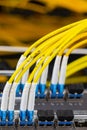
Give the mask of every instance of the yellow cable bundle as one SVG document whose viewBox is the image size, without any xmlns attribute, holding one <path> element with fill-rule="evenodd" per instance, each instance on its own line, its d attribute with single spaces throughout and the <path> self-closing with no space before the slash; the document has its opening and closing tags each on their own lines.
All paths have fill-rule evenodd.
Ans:
<svg viewBox="0 0 87 130">
<path fill-rule="evenodd" d="M 87 68 L 87 55 L 85 56 L 84 56 L 74 61 L 69 64 L 68 64 L 66 72 L 66 78 L 70 77 L 70 76 L 79 71 L 85 68 Z M 83 80 L 87 78 L 86 77 L 84 78 L 83 79 Z M 78 80 L 77 81 L 78 83 Z"/>
<path fill-rule="evenodd" d="M 78 23 L 80 23 L 80 22 L 76 22 L 76 23 L 67 26 L 60 29 L 59 29 L 45 36 L 33 44 L 23 55 L 26 57 L 31 52 L 32 49 L 35 49 L 35 47 L 47 39 L 61 32 L 63 32 L 64 30 L 69 29 L 70 27 L 72 27 L 78 24 Z M 26 64 L 27 61 L 30 60 L 30 57 L 26 61 L 24 61 L 24 63 L 18 68 L 18 70 L 17 69 L 15 73 L 12 76 L 9 82 L 13 82 L 11 80 L 13 80 L 18 72 L 23 68 L 23 66 Z M 83 20 L 84 21 L 84 20 Z M 82 21 L 81 22 L 82 22 Z"/>
<path fill-rule="evenodd" d="M 37 52 L 40 51 L 35 61 L 32 61 L 31 60 L 31 65 L 32 65 L 42 56 L 44 55 L 44 51 L 43 51 L 41 52 L 41 48 L 45 49 L 42 47 L 46 46 L 44 45 L 46 39 L 51 40 L 48 38 L 52 38 L 50 37 L 55 36 L 57 40 L 57 36 L 59 40 L 60 39 L 56 44 L 53 45 L 54 49 L 55 50 L 51 49 L 52 50 L 48 49 L 49 50 L 46 56 L 50 56 L 41 69 L 37 77 L 36 78 L 35 80 L 34 78 L 34 82 L 38 82 L 37 81 L 39 78 L 41 74 L 45 68 L 50 62 L 58 53 L 62 48 L 63 47 L 64 49 L 65 45 L 67 46 L 69 41 L 72 40 L 73 42 L 73 38 L 77 36 L 75 35 L 78 35 L 81 31 L 82 33 L 84 32 L 86 31 L 86 22 L 87 24 L 86 20 L 87 22 L 86 18 L 85 20 L 80 21 L 73 24 L 71 24 L 55 31 L 45 36 L 36 42 L 23 54 L 25 57 L 30 53 L 31 53 L 28 58 L 25 60 L 15 72 L 12 76 L 9 81 L 11 83 L 14 79 L 14 78 L 18 72 L 20 72 L 29 61 L 31 59 L 33 60 L 32 57 L 33 59 L 36 54 L 37 56 Z M 20 78 L 18 78 L 17 82 L 19 81 L 22 75 L 29 67 L 30 65 L 25 67 L 27 67 L 27 68 L 23 70 L 23 72 L 20 77 Z M 82 34 L 81 37 L 84 36 L 82 37 L 86 36 L 86 34 L 85 32 L 84 34 Z M 40 45 L 41 47 L 40 49 L 38 45 L 41 43 L 43 43 L 43 44 Z M 75 39 L 78 40 L 79 38 L 79 36 Z M 31 54 L 32 49 L 33 50 L 34 48 L 34 50 Z M 48 55 L 52 53 L 53 53 L 52 55 Z M 42 60 L 44 61 L 46 57 Z M 64 33 L 63 31 L 65 31 L 65 35 Z M 43 63 L 42 61 L 40 65 Z M 58 47 L 58 49 L 55 48 Z M 74 35 L 73 33 L 74 31 Z M 59 38 L 63 38 L 61 39 Z M 44 41 L 45 41 L 44 43 L 43 41 Z M 35 70 L 37 70 L 36 68 Z M 60 33 L 62 34 L 59 34 Z"/>
</svg>

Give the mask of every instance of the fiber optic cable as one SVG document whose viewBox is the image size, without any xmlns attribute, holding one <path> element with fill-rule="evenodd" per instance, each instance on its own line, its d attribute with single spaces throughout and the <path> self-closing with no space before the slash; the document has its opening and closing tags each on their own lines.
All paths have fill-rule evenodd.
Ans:
<svg viewBox="0 0 87 130">
<path fill-rule="evenodd" d="M 87 55 L 83 56 L 80 58 L 74 61 L 69 64 L 68 63 L 67 70 L 67 71 L 71 71 L 71 69 L 75 67 L 76 66 L 77 66 L 82 63 L 87 61 Z"/>
<path fill-rule="evenodd" d="M 58 54 L 60 56 L 62 56 L 64 52 L 68 47 L 69 49 L 71 45 L 72 46 L 74 43 L 75 45 L 77 41 L 78 42 L 80 40 L 85 39 L 83 38 L 87 37 L 87 32 L 84 32 L 78 35 L 73 39 L 65 46 L 62 48 Z"/>
<path fill-rule="evenodd" d="M 61 93 L 63 93 L 64 85 L 63 85 L 64 83 L 63 83 L 64 81 L 63 78 L 62 78 L 63 76 L 66 77 L 64 76 L 64 71 L 66 70 L 66 66 L 68 61 L 68 57 L 64 57 L 63 61 L 62 61 L 62 65 L 61 65 L 61 72 L 60 72 L 60 76 L 61 78 L 59 79 L 59 85 L 58 85 L 59 92 L 61 90 Z M 74 43 L 75 42 L 75 40 L 79 40 L 81 36 L 81 38 L 83 38 L 87 36 L 87 33 L 79 34 L 75 39 L 72 40 L 70 43 L 65 46 L 65 47 L 59 52 L 59 55 L 62 55 L 64 50 L 66 49 L 66 47 L 68 47 L 73 44 L 72 43 Z M 60 84 L 62 84 L 60 85 Z M 76 44 L 77 45 L 77 44 Z M 74 50 L 74 49 L 73 49 Z M 62 66 L 63 65 L 63 66 Z M 61 75 L 62 75 L 62 76 Z M 61 87 L 60 87 L 61 86 Z"/>
<path fill-rule="evenodd" d="M 72 71 L 68 71 L 66 74 L 66 78 L 79 71 L 85 68 L 87 68 L 87 61 L 85 62 L 84 62 L 77 67 L 73 68 L 72 67 Z"/>
<path fill-rule="evenodd" d="M 87 32 L 83 33 L 78 35 L 73 39 L 65 46 L 59 51 L 58 55 L 55 60 L 55 63 L 53 69 L 52 77 L 51 81 L 51 85 L 52 97 L 55 97 L 56 95 L 57 86 L 58 80 L 58 76 L 60 64 L 61 58 L 65 50 L 66 49 L 77 41 L 81 39 L 81 38 L 85 38 L 87 36 Z"/>
</svg>

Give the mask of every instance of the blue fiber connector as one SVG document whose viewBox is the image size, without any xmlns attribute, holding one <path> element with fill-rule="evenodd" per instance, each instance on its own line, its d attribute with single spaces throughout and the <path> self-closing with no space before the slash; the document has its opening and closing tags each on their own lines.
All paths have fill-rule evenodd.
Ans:
<svg viewBox="0 0 87 130">
<path fill-rule="evenodd" d="M 14 111 L 8 111 L 8 125 L 13 125 L 14 113 Z"/>
<path fill-rule="evenodd" d="M 64 84 L 58 84 L 58 93 L 59 91 L 58 97 L 63 97 L 64 88 Z"/>
<path fill-rule="evenodd" d="M 20 111 L 20 119 L 21 121 L 25 121 L 26 119 L 26 111 Z"/>
<path fill-rule="evenodd" d="M 31 122 L 33 121 L 34 111 L 27 111 L 27 116 L 28 122 L 32 123 Z"/>
<path fill-rule="evenodd" d="M 44 98 L 45 94 L 46 84 L 40 84 L 40 98 Z"/>
<path fill-rule="evenodd" d="M 57 84 L 51 84 L 50 88 L 52 93 L 51 96 L 53 98 L 57 97 L 56 96 L 57 86 Z"/>
<path fill-rule="evenodd" d="M 6 125 L 6 121 L 7 111 L 1 111 L 1 124 L 2 126 Z"/>
<path fill-rule="evenodd" d="M 26 125 L 26 111 L 20 111 L 20 125 L 22 126 Z"/>
</svg>

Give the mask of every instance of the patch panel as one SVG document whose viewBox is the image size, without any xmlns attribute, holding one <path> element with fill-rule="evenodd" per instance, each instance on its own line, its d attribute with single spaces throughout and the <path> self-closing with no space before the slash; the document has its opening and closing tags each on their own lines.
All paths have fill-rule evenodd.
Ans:
<svg viewBox="0 0 87 130">
<path fill-rule="evenodd" d="M 44 99 L 40 98 L 36 98 L 35 105 L 34 120 L 31 121 L 33 121 L 37 119 L 38 119 L 39 124 L 37 125 L 53 125 L 55 120 L 57 120 L 57 124 L 60 125 L 69 125 L 76 122 L 81 123 L 82 120 L 82 124 L 87 121 L 87 109 L 86 111 L 87 105 L 86 106 L 87 102 L 87 99 L 86 101 L 87 97 L 86 90 L 85 90 L 83 95 L 84 96 L 76 99 L 74 98 L 68 98 L 66 102 L 63 98 L 60 99 L 56 98 L 54 99 L 49 97 L 48 101 L 45 97 Z M 15 119 L 20 119 L 21 119 L 19 109 L 20 109 L 20 105 L 21 97 L 16 97 L 15 107 L 14 118 L 13 116 L 13 121 L 8 121 L 9 113 L 7 113 L 7 117 L 6 122 L 1 123 L 1 125 L 7 125 L 5 124 L 9 125 L 9 126 L 14 124 Z M 26 111 L 25 119 L 21 121 L 22 120 L 19 120 L 20 125 L 24 125 L 22 126 L 28 125 L 32 125 L 35 123 L 33 122 L 30 124 L 29 124 L 27 116 L 27 112 Z M 0 100 L 1 102 L 1 97 Z M 72 85 L 71 86 L 72 88 Z"/>
</svg>

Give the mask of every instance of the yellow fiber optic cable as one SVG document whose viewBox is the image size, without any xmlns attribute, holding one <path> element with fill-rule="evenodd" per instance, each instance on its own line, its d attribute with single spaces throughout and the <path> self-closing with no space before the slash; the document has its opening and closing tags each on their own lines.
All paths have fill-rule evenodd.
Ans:
<svg viewBox="0 0 87 130">
<path fill-rule="evenodd" d="M 84 45 L 87 45 L 87 39 L 82 41 L 78 43 L 69 49 L 69 51 L 64 55 L 69 56 L 70 54 L 74 49 L 78 48 Z M 75 67 L 71 69 L 70 69 L 70 71 L 68 72 L 68 75 L 66 74 L 66 77 L 69 76 L 71 74 L 75 73 L 76 71 L 79 71 L 79 70 L 84 68 L 87 67 L 87 63 L 85 63 L 83 62 L 83 64 L 80 64 L 78 67 L 75 68 Z M 85 57 L 87 61 L 87 57 Z M 73 71 L 72 70 L 73 69 Z M 74 69 L 76 69 L 74 70 Z M 78 60 L 77 61 L 78 61 Z M 75 63 L 76 63 L 76 62 Z"/>
<path fill-rule="evenodd" d="M 82 63 L 85 62 L 87 62 L 87 55 L 85 56 L 84 56 L 68 64 L 67 69 L 67 71 L 71 70 L 73 67 L 77 66 Z"/>
<path fill-rule="evenodd" d="M 59 80 L 59 84 L 64 84 L 65 83 L 66 73 L 67 65 L 69 56 L 73 50 L 80 47 L 84 45 L 87 45 L 87 38 L 83 40 L 82 41 L 77 43 L 70 48 L 66 53 L 63 58 L 62 64 L 61 67 Z M 72 70 L 73 69 L 70 69 L 70 73 Z"/>
<path fill-rule="evenodd" d="M 69 56 L 74 49 L 81 47 L 84 45 L 87 45 L 87 39 L 85 40 L 84 40 L 78 43 L 69 49 L 68 52 L 67 51 L 65 55 L 68 56 Z"/>
<path fill-rule="evenodd" d="M 30 57 L 24 61 L 22 65 L 18 68 L 14 74 L 13 74 L 8 82 L 10 82 L 11 83 L 14 79 L 17 74 L 22 68 L 30 59 Z M 29 48 L 27 52 L 27 56 L 29 52 L 33 47 L 34 47 L 36 46 L 32 45 L 33 46 Z M 31 58 L 33 55 L 32 53 L 32 55 Z M 35 54 L 35 51 L 34 52 Z M 25 53 L 26 53 L 26 52 L 25 51 Z M 24 56 L 25 56 L 25 55 L 24 54 Z"/>
<path fill-rule="evenodd" d="M 73 39 L 65 46 L 62 48 L 58 54 L 58 55 L 62 56 L 65 50 L 74 44 L 76 44 L 76 40 L 77 41 L 86 37 L 87 37 L 87 32 L 84 32 L 78 35 Z"/>
<path fill-rule="evenodd" d="M 87 62 L 85 62 L 79 65 L 79 66 L 74 68 L 70 71 L 67 71 L 66 76 L 66 78 L 81 70 L 85 68 L 87 68 Z"/>
</svg>

